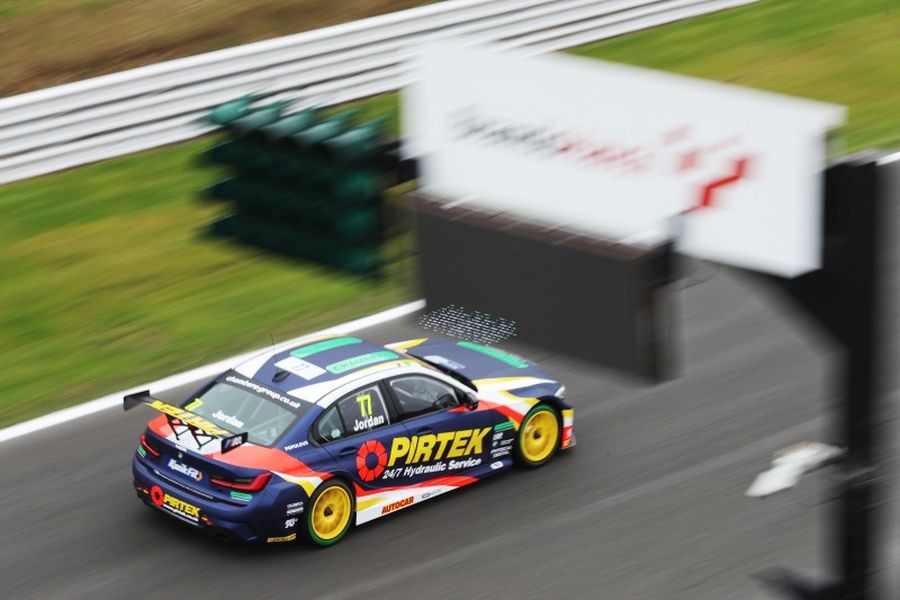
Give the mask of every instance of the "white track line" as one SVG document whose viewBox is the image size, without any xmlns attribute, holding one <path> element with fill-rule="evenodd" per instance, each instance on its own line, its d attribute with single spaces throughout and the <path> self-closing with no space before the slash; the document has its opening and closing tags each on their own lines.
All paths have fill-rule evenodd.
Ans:
<svg viewBox="0 0 900 600">
<path fill-rule="evenodd" d="M 94 400 L 5 428 L 0 430 L 0 443 L 101 411 L 106 409 L 123 406 L 123 395 L 150 388 L 155 394 L 195 381 L 212 377 L 262 352 L 278 351 L 290 348 L 308 338 L 330 334 L 346 334 L 394 320 L 422 309 L 425 305 L 424 300 L 417 300 L 397 307 L 282 342 L 272 347 L 259 349 L 167 377 L 152 383 L 141 385 L 111 394 Z"/>
<path fill-rule="evenodd" d="M 900 151 L 897 151 L 882 157 L 878 160 L 877 165 L 883 165 L 891 163 L 900 160 Z"/>
</svg>

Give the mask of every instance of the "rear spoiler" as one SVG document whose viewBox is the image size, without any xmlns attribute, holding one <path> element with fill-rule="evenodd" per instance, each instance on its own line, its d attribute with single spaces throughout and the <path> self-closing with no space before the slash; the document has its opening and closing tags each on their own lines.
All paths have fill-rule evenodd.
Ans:
<svg viewBox="0 0 900 600">
<path fill-rule="evenodd" d="M 221 428 L 201 416 L 153 397 L 148 390 L 144 390 L 124 396 L 123 410 L 128 410 L 140 404 L 147 406 L 164 413 L 177 441 L 184 434 L 189 433 L 200 448 L 214 439 L 221 439 L 221 453 L 223 454 L 246 443 L 248 438 L 248 432 L 236 434 Z"/>
</svg>

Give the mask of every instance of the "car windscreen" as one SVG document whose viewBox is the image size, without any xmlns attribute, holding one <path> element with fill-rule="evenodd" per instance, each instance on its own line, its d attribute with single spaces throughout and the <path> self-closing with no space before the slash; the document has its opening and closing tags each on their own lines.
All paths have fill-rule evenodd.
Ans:
<svg viewBox="0 0 900 600">
<path fill-rule="evenodd" d="M 304 403 L 290 398 L 244 378 L 233 376 L 229 376 L 214 384 L 197 398 L 187 403 L 184 408 L 209 420 L 225 429 L 235 433 L 248 432 L 248 442 L 260 445 L 271 446 L 297 418 L 302 411 Z"/>
</svg>

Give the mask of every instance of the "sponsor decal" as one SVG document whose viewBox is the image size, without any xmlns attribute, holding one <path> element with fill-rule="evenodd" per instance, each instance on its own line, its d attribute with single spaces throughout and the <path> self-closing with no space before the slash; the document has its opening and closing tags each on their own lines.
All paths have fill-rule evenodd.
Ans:
<svg viewBox="0 0 900 600">
<path fill-rule="evenodd" d="M 146 457 L 146 452 L 143 447 L 139 445 L 137 448 L 137 452 L 142 456 L 140 457 Z"/>
<path fill-rule="evenodd" d="M 171 495 L 166 492 L 159 487 L 154 485 L 150 491 L 150 498 L 154 505 L 179 515 L 187 517 L 191 520 L 196 522 L 199 518 L 200 514 L 200 508 L 190 504 Z"/>
<path fill-rule="evenodd" d="M 355 400 L 359 407 L 359 416 L 353 416 L 353 432 L 366 431 L 384 424 L 387 420 L 383 404 L 379 396 L 375 406 L 379 414 L 373 413 L 373 405 L 371 392 L 366 392 L 356 396 Z M 349 414 L 344 413 L 345 421 L 349 418 Z"/>
<path fill-rule="evenodd" d="M 361 339 L 354 337 L 342 337 L 318 342 L 297 348 L 291 351 L 291 356 L 298 358 L 304 358 L 320 352 L 348 345 L 362 343 Z"/>
<path fill-rule="evenodd" d="M 380 476 L 384 470 L 388 459 L 386 451 L 383 445 L 377 440 L 368 440 L 361 445 L 357 453 L 356 461 L 359 477 L 364 481 L 372 481 Z"/>
<path fill-rule="evenodd" d="M 482 460 L 481 458 L 468 458 L 463 460 L 453 460 L 449 461 L 448 466 L 450 470 L 454 470 L 467 469 L 472 468 L 481 464 Z"/>
<path fill-rule="evenodd" d="M 203 403 L 202 399 L 198 398 L 196 398 L 184 407 L 185 410 L 192 411 L 194 410 L 203 404 Z"/>
<path fill-rule="evenodd" d="M 308 445 L 308 441 L 305 440 L 285 446 L 283 447 L 284 451 L 290 451 L 304 447 Z"/>
<path fill-rule="evenodd" d="M 220 421 L 239 429 L 244 427 L 244 422 L 235 417 L 231 415 L 225 414 L 221 409 L 211 415 L 214 418 Z"/>
<path fill-rule="evenodd" d="M 203 477 L 202 473 L 197 469 L 179 462 L 174 459 L 170 458 L 167 466 L 171 470 L 175 471 L 192 478 L 197 481 L 201 481 Z"/>
<path fill-rule="evenodd" d="M 383 415 L 368 415 L 367 417 L 355 419 L 353 428 L 353 432 L 366 431 L 383 424 L 387 421 Z"/>
<path fill-rule="evenodd" d="M 295 518 L 285 519 L 284 527 L 287 529 L 291 529 L 295 527 L 299 519 Z"/>
<path fill-rule="evenodd" d="M 302 513 L 304 509 L 303 502 L 294 502 L 286 505 L 286 516 L 289 516 L 297 514 Z"/>
<path fill-rule="evenodd" d="M 457 342 L 459 346 L 476 351 L 496 359 L 516 368 L 525 368 L 531 366 L 526 360 L 498 349 L 466 341 Z"/>
<path fill-rule="evenodd" d="M 275 363 L 275 368 L 292 373 L 308 381 L 326 373 L 324 369 L 294 356 L 291 356 Z"/>
<path fill-rule="evenodd" d="M 246 432 L 235 436 L 229 437 L 221 440 L 221 452 L 224 453 L 239 446 L 243 445 L 245 441 L 248 434 Z"/>
<path fill-rule="evenodd" d="M 490 466 L 494 470 L 500 469 L 503 465 L 503 461 L 494 461 L 496 462 L 492 462 Z"/>
<path fill-rule="evenodd" d="M 229 375 L 225 381 L 251 390 L 259 394 L 270 398 L 276 400 L 293 408 L 299 408 L 301 405 L 300 401 L 293 400 L 275 391 L 244 378 Z"/>
<path fill-rule="evenodd" d="M 432 498 L 445 493 L 451 489 L 444 488 L 446 489 L 439 489 L 432 491 L 426 492 L 421 495 L 421 500 L 425 500 L 431 498 Z"/>
<path fill-rule="evenodd" d="M 445 367 L 451 370 L 457 371 L 465 369 L 465 366 L 448 358 L 438 355 L 428 355 L 424 357 L 425 360 Z"/>
<path fill-rule="evenodd" d="M 491 428 L 486 427 L 479 429 L 469 429 L 414 436 L 398 436 L 393 439 L 387 466 L 391 467 L 398 463 L 408 465 L 446 458 L 458 458 L 482 453 L 484 440 Z"/>
<path fill-rule="evenodd" d="M 383 515 L 405 507 L 411 505 L 415 499 L 411 496 L 401 500 L 390 503 L 386 505 L 382 508 L 381 514 Z"/>
<path fill-rule="evenodd" d="M 382 479 L 392 479 L 400 477 L 413 477 L 425 474 L 434 474 L 448 471 L 472 468 L 481 464 L 482 458 L 469 458 L 464 460 L 459 460 L 441 461 L 426 465 L 409 466 L 386 469 L 383 474 Z"/>
<path fill-rule="evenodd" d="M 267 538 L 266 542 L 271 543 L 290 542 L 296 540 L 296 532 L 286 536 L 275 537 L 271 537 Z"/>
<path fill-rule="evenodd" d="M 359 477 L 366 482 L 381 478 L 386 480 L 402 477 L 411 477 L 472 468 L 481 464 L 483 459 L 471 456 L 481 454 L 484 450 L 484 441 L 491 430 L 490 426 L 485 428 L 461 430 L 415 436 L 398 436 L 393 439 L 390 454 L 378 440 L 368 440 L 359 447 L 356 459 Z"/>
<path fill-rule="evenodd" d="M 389 350 L 384 350 L 365 354 L 341 361 L 336 362 L 326 366 L 326 369 L 333 374 L 339 374 L 372 364 L 399 358 L 399 355 Z"/>
<path fill-rule="evenodd" d="M 245 501 L 251 501 L 254 497 L 250 494 L 239 492 L 234 490 L 230 490 L 230 497 L 234 499 Z"/>
<path fill-rule="evenodd" d="M 188 425 L 196 427 L 213 436 L 218 436 L 225 437 L 231 435 L 231 432 L 220 428 L 201 416 L 194 414 L 175 406 L 165 403 L 155 398 L 148 406 L 176 418 Z"/>
<path fill-rule="evenodd" d="M 497 432 L 506 430 L 514 427 L 514 423 L 511 421 L 505 421 L 507 422 L 500 423 L 494 426 L 494 431 Z"/>
</svg>

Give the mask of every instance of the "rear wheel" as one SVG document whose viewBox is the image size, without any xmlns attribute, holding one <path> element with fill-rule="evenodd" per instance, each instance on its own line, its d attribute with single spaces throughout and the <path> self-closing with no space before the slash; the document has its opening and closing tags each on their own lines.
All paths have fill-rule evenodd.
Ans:
<svg viewBox="0 0 900 600">
<path fill-rule="evenodd" d="M 337 542 L 345 535 L 351 524 L 354 506 L 352 493 L 348 485 L 338 479 L 333 479 L 322 484 L 314 493 L 308 504 L 309 508 L 306 516 L 306 529 L 310 540 L 314 543 L 321 546 L 328 546 Z"/>
<path fill-rule="evenodd" d="M 515 454 L 518 462 L 529 467 L 539 467 L 551 459 L 558 449 L 560 436 L 560 422 L 558 414 L 550 405 L 540 404 L 533 408 L 527 413 L 520 426 L 517 436 Z"/>
</svg>

